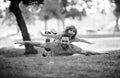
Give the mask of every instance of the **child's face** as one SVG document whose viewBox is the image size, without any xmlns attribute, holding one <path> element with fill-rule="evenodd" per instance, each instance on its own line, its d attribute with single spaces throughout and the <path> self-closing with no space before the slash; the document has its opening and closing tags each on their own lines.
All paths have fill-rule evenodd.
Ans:
<svg viewBox="0 0 120 78">
<path fill-rule="evenodd" d="M 68 29 L 68 34 L 71 36 L 75 35 L 75 30 L 74 29 L 70 29 L 69 31 Z"/>
</svg>

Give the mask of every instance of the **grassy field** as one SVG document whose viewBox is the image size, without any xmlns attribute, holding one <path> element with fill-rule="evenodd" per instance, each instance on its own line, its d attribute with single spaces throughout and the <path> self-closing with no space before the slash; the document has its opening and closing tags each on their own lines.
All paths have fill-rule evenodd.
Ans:
<svg viewBox="0 0 120 78">
<path fill-rule="evenodd" d="M 86 56 L 82 55 L 74 56 L 65 56 L 53 57 L 47 56 L 49 57 L 43 57 L 41 56 L 42 50 L 39 48 L 36 49 L 40 52 L 38 54 L 34 55 L 29 55 L 27 56 L 23 55 L 24 51 L 24 49 L 7 48 L 3 48 L 1 49 L 0 50 L 0 78 L 120 78 L 120 51 L 110 51 L 109 54 L 101 55 L 96 55 Z"/>
</svg>

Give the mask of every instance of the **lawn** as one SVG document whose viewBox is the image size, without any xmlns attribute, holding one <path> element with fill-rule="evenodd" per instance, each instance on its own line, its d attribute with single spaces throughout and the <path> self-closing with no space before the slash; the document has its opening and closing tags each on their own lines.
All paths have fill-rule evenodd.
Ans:
<svg viewBox="0 0 120 78">
<path fill-rule="evenodd" d="M 6 48 L 1 48 L 0 51 L 0 78 L 120 78 L 120 52 L 119 50 L 115 51 L 110 51 L 109 54 L 101 55 L 96 55 L 86 56 L 82 55 L 74 56 L 61 56 L 55 57 L 57 56 L 52 57 L 50 56 L 46 57 L 42 57 L 41 55 L 42 51 L 43 50 L 39 48 L 35 48 L 40 52 L 38 54 L 34 55 L 26 55 L 28 56 L 23 55 L 24 51 L 24 49 Z"/>
</svg>

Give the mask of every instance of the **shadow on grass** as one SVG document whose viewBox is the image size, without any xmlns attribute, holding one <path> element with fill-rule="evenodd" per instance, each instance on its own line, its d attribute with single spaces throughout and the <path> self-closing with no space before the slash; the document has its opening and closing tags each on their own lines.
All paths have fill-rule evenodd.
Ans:
<svg viewBox="0 0 120 78">
<path fill-rule="evenodd" d="M 11 48 L 4 47 L 0 49 L 0 55 L 2 55 L 6 57 L 19 57 L 24 56 L 24 49 L 21 49 Z"/>
</svg>

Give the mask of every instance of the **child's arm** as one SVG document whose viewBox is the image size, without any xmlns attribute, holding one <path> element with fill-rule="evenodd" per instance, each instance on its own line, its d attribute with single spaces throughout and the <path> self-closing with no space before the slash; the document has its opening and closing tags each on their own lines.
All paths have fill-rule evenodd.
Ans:
<svg viewBox="0 0 120 78">
<path fill-rule="evenodd" d="M 75 42 L 79 42 L 79 41 L 84 43 L 93 44 L 95 44 L 84 39 L 82 39 L 76 38 Z"/>
<path fill-rule="evenodd" d="M 71 44 L 73 48 L 73 49 L 75 52 L 76 53 L 81 54 L 87 56 L 92 55 L 96 55 L 109 54 L 107 53 L 101 53 L 92 51 L 84 50 L 81 48 L 75 45 Z"/>
<path fill-rule="evenodd" d="M 31 41 L 20 41 L 22 42 L 17 42 L 14 44 L 20 44 L 20 46 L 23 45 L 27 44 L 31 44 L 31 45 L 39 47 L 46 48 L 46 44 L 44 43 L 37 42 Z"/>
</svg>

